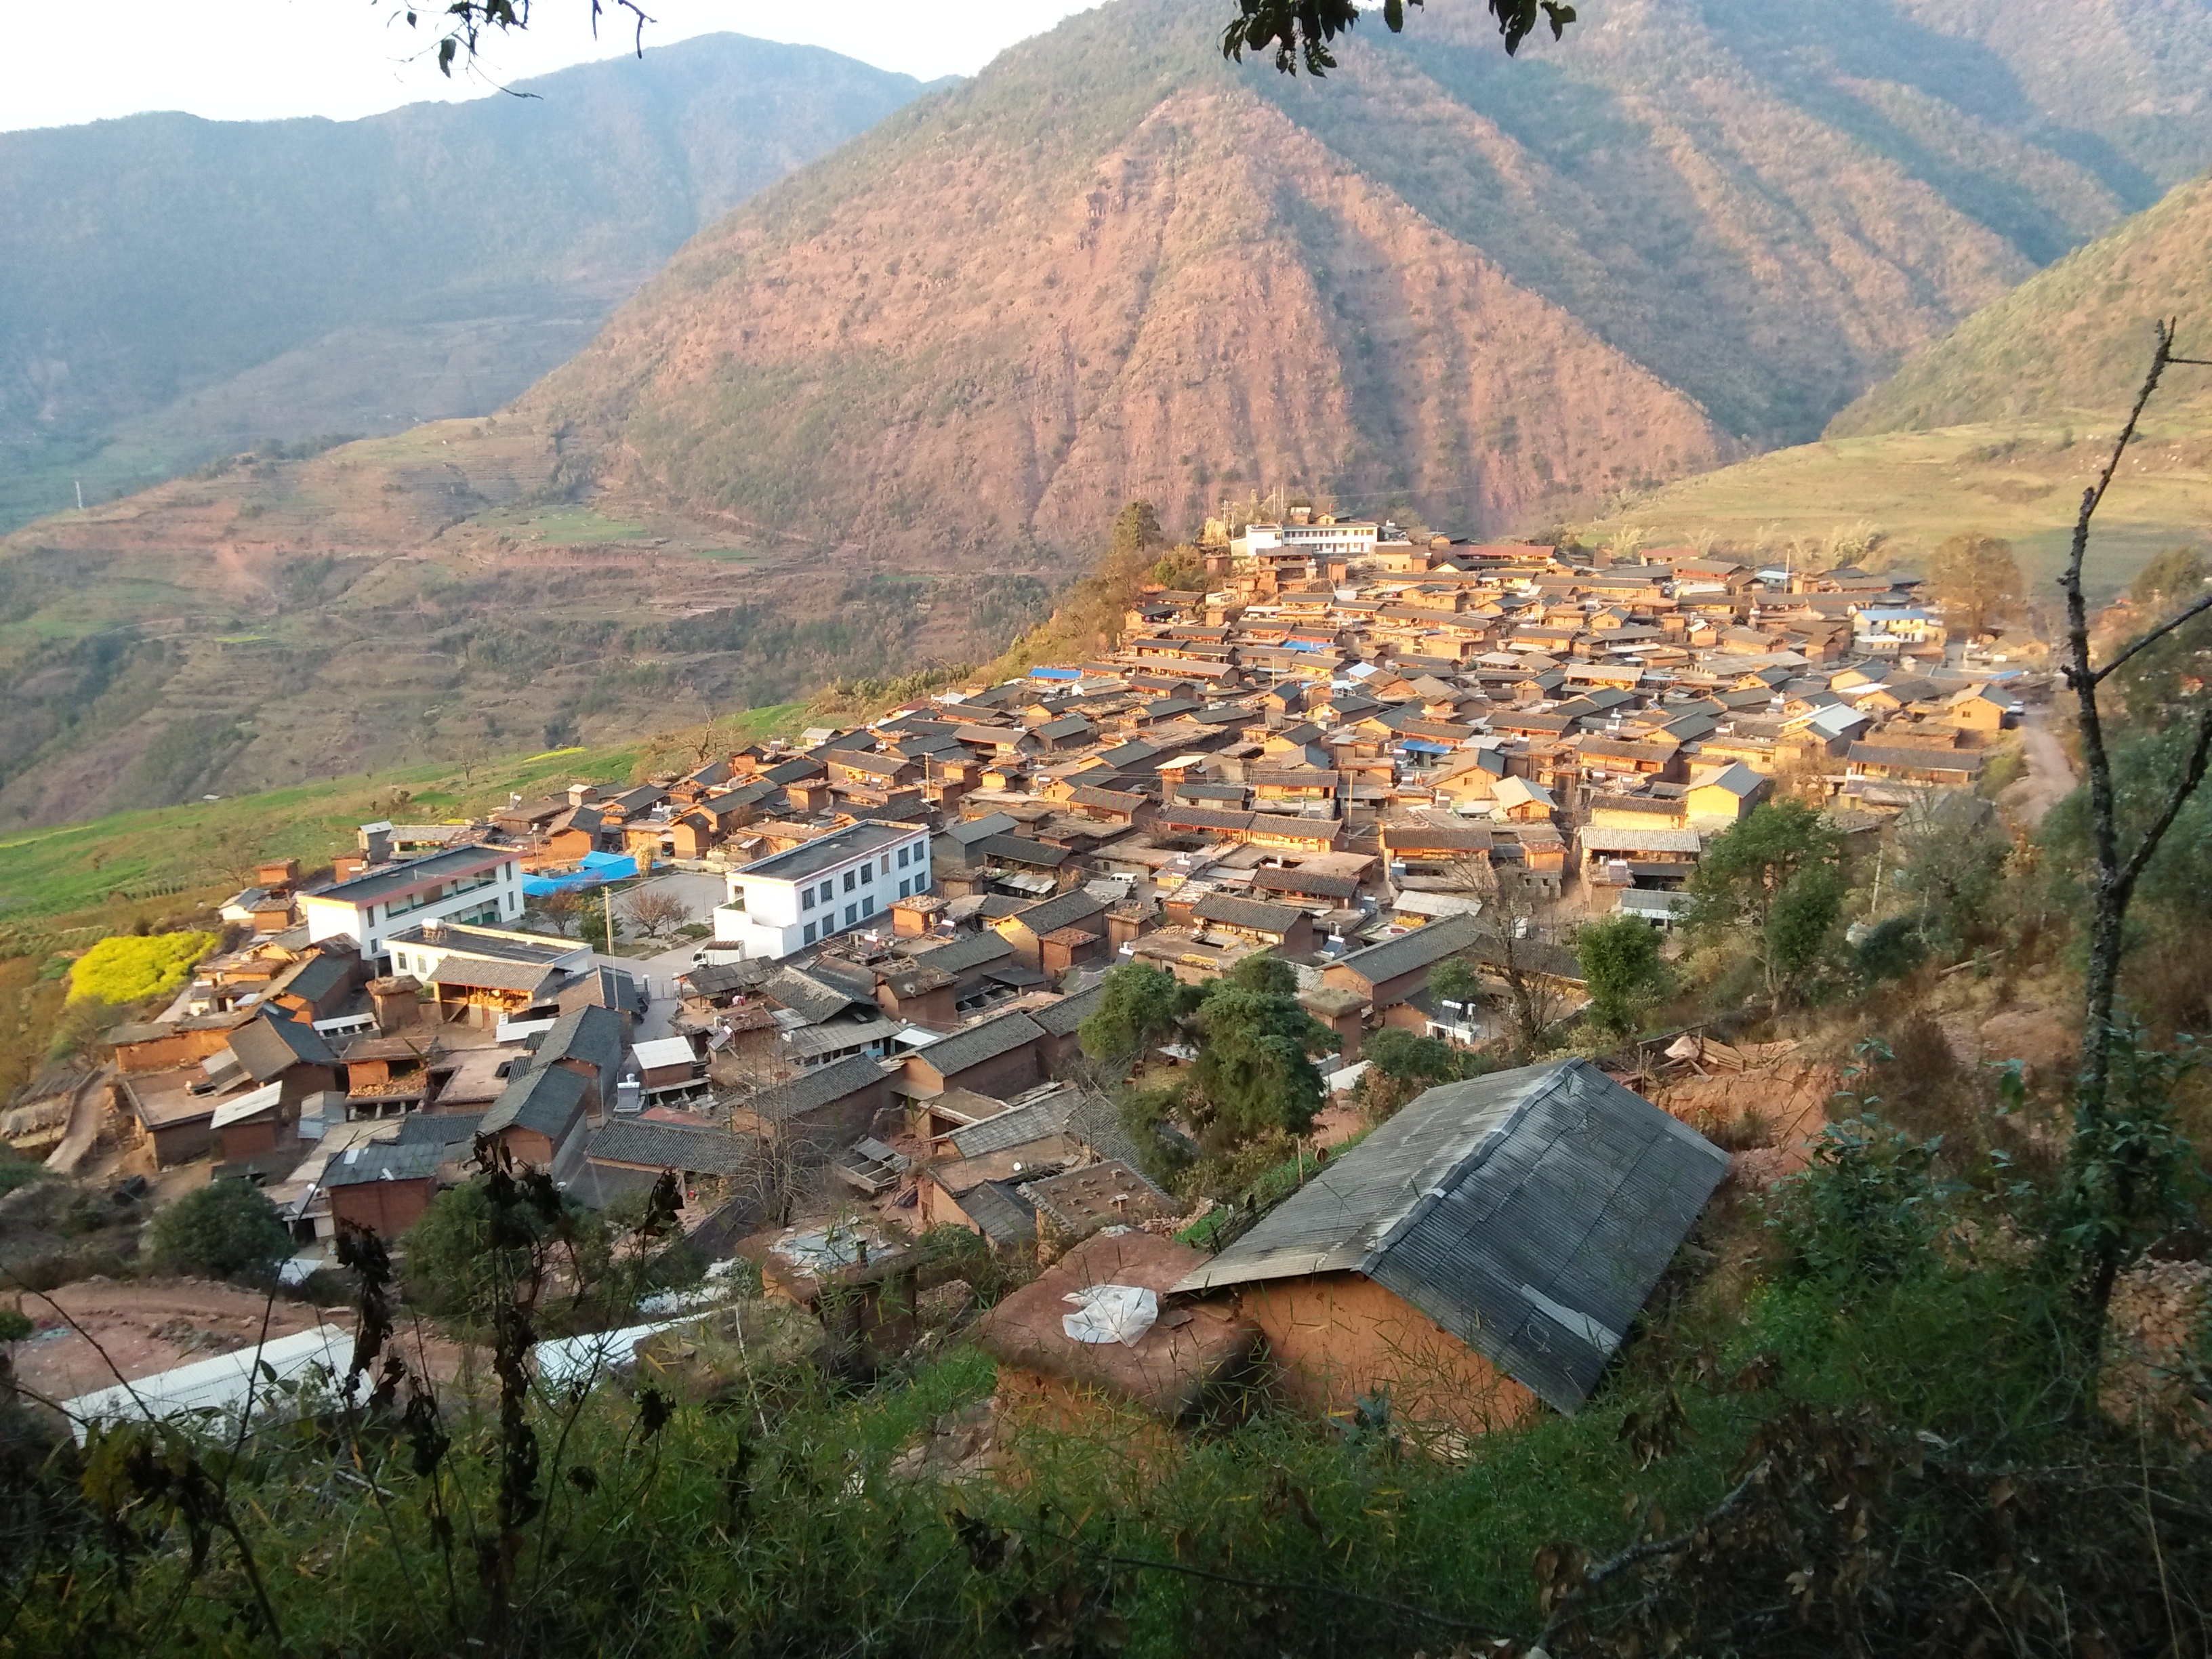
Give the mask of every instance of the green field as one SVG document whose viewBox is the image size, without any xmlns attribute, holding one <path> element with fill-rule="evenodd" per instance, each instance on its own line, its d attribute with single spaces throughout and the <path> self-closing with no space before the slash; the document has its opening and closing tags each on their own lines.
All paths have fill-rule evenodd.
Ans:
<svg viewBox="0 0 2212 1659">
<path fill-rule="evenodd" d="M 121 813 L 85 823 L 34 830 L 0 840 L 0 956 L 13 954 L 11 937 L 57 927 L 99 927 L 111 908 L 119 916 L 142 901 L 171 896 L 204 897 L 204 890 L 237 888 L 261 858 L 296 857 L 310 869 L 352 845 L 356 824 L 380 817 L 435 822 L 480 815 L 504 804 L 510 793 L 540 795 L 572 781 L 626 782 L 641 769 L 678 769 L 692 763 L 681 750 L 632 744 L 610 748 L 563 750 L 491 759 L 465 769 L 443 763 L 149 811 Z M 805 704 L 788 703 L 750 711 L 718 724 L 717 740 L 726 746 L 794 732 L 804 723 Z"/>
<path fill-rule="evenodd" d="M 2111 417 L 2086 416 L 2079 425 L 2017 423 L 1830 440 L 1771 453 L 1661 489 L 1580 529 L 1586 540 L 1602 543 L 1634 526 L 1646 547 L 1707 542 L 1725 551 L 1775 560 L 1821 556 L 1836 538 L 1880 532 L 1881 555 L 1889 563 L 1910 565 L 1952 534 L 1979 531 L 2012 541 L 2031 587 L 2048 593 L 2065 555 L 2081 491 L 2102 464 L 2114 429 Z M 2153 422 L 2100 510 L 2091 566 L 2091 586 L 2110 593 L 2161 547 L 2204 540 L 2212 518 L 2212 424 L 2184 418 Z"/>
</svg>

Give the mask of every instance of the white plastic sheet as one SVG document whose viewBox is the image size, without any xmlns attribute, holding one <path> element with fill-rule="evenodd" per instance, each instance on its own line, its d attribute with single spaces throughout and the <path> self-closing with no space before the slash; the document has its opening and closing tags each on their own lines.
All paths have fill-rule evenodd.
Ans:
<svg viewBox="0 0 2212 1659">
<path fill-rule="evenodd" d="M 1133 1348 L 1158 1320 L 1159 1310 L 1157 1294 L 1148 1288 L 1109 1284 L 1089 1286 L 1065 1296 L 1064 1300 L 1075 1304 L 1078 1310 L 1062 1317 L 1063 1331 L 1070 1340 L 1087 1345 L 1117 1341 Z"/>
</svg>

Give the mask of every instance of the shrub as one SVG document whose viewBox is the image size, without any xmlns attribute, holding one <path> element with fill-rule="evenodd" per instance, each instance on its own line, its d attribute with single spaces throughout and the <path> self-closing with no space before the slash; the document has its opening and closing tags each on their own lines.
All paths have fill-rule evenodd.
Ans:
<svg viewBox="0 0 2212 1659">
<path fill-rule="evenodd" d="M 213 1277 L 266 1280 L 292 1250 L 292 1240 L 271 1202 L 247 1181 L 226 1177 L 189 1194 L 155 1216 L 149 1240 L 155 1264 L 168 1271 Z"/>
<path fill-rule="evenodd" d="M 214 934 L 190 932 L 144 936 L 118 935 L 102 939 L 79 958 L 70 974 L 70 1000 L 94 998 L 118 1007 L 158 995 L 173 994 L 187 982 L 193 965 L 216 945 Z"/>
</svg>

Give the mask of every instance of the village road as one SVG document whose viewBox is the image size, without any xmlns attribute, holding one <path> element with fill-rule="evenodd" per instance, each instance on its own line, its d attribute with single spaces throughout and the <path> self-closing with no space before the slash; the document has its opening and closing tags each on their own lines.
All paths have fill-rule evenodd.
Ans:
<svg viewBox="0 0 2212 1659">
<path fill-rule="evenodd" d="M 2049 810 L 2075 787 L 2074 769 L 2053 729 L 2054 715 L 2048 703 L 2031 703 L 2024 717 L 2022 732 L 2026 774 L 2000 793 L 1997 804 L 2018 823 L 2031 830 L 2038 826 Z"/>
<path fill-rule="evenodd" d="M 44 1167 L 61 1175 L 71 1175 L 95 1142 L 105 1115 L 107 1086 L 113 1075 L 112 1067 L 103 1066 L 79 1085 L 73 1097 L 70 1117 L 63 1139 L 50 1154 Z"/>
</svg>

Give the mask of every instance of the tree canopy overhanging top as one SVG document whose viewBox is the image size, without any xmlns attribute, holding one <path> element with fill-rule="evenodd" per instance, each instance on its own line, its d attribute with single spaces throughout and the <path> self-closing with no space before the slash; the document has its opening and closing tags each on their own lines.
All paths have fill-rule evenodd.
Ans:
<svg viewBox="0 0 2212 1659">
<path fill-rule="evenodd" d="M 1363 8 L 1353 0 L 1237 0 L 1238 10 L 1221 37 L 1223 55 L 1241 63 L 1245 51 L 1273 52 L 1275 67 L 1285 74 L 1322 76 L 1337 63 L 1330 47 L 1358 22 Z M 436 47 L 439 69 L 449 76 L 456 59 L 475 58 L 484 31 L 528 28 L 532 0 L 452 0 L 446 5 L 402 3 L 402 14 L 410 27 L 419 27 L 426 17 L 443 30 Z M 1556 0 L 1485 0 L 1509 56 L 1540 25 L 1557 40 L 1577 19 L 1576 7 Z M 595 31 L 601 18 L 611 10 L 626 14 L 641 54 L 648 15 L 638 0 L 586 0 Z M 1382 20 L 1393 33 L 1403 31 L 1407 4 L 1421 5 L 1424 0 L 1382 0 Z"/>
</svg>

